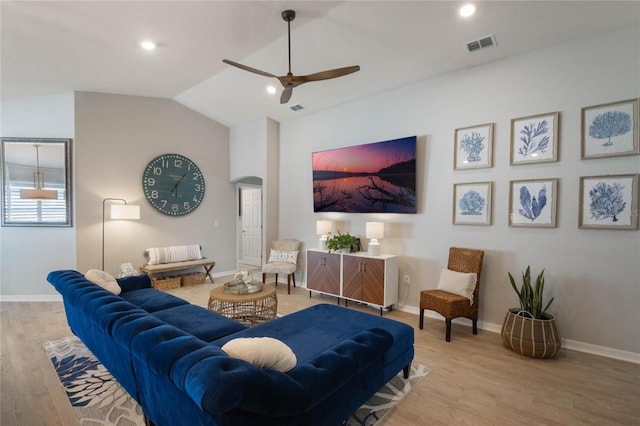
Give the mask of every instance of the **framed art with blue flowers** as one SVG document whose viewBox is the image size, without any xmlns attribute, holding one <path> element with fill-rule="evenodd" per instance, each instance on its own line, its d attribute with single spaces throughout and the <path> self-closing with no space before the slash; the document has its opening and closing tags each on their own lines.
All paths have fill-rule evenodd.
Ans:
<svg viewBox="0 0 640 426">
<path fill-rule="evenodd" d="M 523 180 L 516 180 L 510 181 L 510 189 L 509 204 L 510 208 L 509 217 L 509 226 L 518 227 L 556 227 L 556 209 L 558 178 L 551 178 L 549 179 Z"/>
<path fill-rule="evenodd" d="M 479 125 L 456 129 L 454 140 L 454 170 L 465 169 L 488 168 L 492 168 L 492 153 L 493 141 L 494 123 L 488 123 Z"/>
<path fill-rule="evenodd" d="M 485 225 L 487 226 L 492 224 L 492 182 L 478 182 L 474 183 L 462 183 L 454 184 L 453 207 L 453 224 L 460 225 Z"/>
<path fill-rule="evenodd" d="M 559 125 L 559 111 L 550 113 L 517 118 L 511 120 L 511 148 L 510 165 L 516 165 L 558 161 Z"/>
<path fill-rule="evenodd" d="M 634 230 L 638 229 L 638 174 L 631 174 L 627 175 L 613 175 L 580 177 L 580 187 L 579 228 Z"/>
</svg>

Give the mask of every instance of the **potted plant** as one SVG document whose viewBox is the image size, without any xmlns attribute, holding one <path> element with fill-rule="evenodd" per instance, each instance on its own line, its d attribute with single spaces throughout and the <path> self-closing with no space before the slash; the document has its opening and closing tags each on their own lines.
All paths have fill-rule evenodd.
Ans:
<svg viewBox="0 0 640 426">
<path fill-rule="evenodd" d="M 509 279 L 512 287 L 518 296 L 520 304 L 520 308 L 512 308 L 508 310 L 503 322 L 501 334 L 504 343 L 511 349 L 520 354 L 536 358 L 552 358 L 560 348 L 561 342 L 557 330 L 554 317 L 546 312 L 554 300 L 553 296 L 545 305 L 543 300 L 544 280 L 544 268 L 538 275 L 535 281 L 535 285 L 531 285 L 531 276 L 530 267 L 528 266 L 522 274 L 522 284 L 518 290 L 514 277 L 508 272 Z"/>
<path fill-rule="evenodd" d="M 357 237 L 353 236 L 348 233 L 342 234 L 339 231 L 338 234 L 331 236 L 327 239 L 327 247 L 330 252 L 335 251 L 339 251 L 345 253 L 354 252 L 358 250 L 359 244 L 359 240 Z"/>
</svg>

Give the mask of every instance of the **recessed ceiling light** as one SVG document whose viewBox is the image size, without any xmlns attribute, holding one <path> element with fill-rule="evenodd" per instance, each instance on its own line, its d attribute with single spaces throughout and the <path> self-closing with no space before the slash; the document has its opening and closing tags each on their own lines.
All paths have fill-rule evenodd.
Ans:
<svg viewBox="0 0 640 426">
<path fill-rule="evenodd" d="M 470 3 L 462 6 L 459 10 L 459 12 L 460 16 L 465 17 L 469 17 L 473 15 L 475 13 L 476 9 L 475 5 Z"/>
<path fill-rule="evenodd" d="M 151 51 L 155 49 L 157 44 L 152 41 L 142 41 L 140 44 L 140 45 L 144 50 Z"/>
<path fill-rule="evenodd" d="M 269 94 L 274 94 L 276 93 L 276 89 L 275 87 L 270 85 L 269 87 L 268 85 L 266 89 Z"/>
</svg>

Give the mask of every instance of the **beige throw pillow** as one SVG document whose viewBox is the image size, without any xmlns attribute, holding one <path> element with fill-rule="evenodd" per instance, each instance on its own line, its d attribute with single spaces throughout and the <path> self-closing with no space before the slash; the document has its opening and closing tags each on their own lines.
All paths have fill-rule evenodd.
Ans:
<svg viewBox="0 0 640 426">
<path fill-rule="evenodd" d="M 458 272 L 443 268 L 440 277 L 438 285 L 438 289 L 462 296 L 470 300 L 470 304 L 473 304 L 473 295 L 476 285 L 477 277 L 476 273 L 466 273 Z"/>
<path fill-rule="evenodd" d="M 249 338 L 238 338 L 231 340 L 221 347 L 222 350 L 232 357 L 242 359 L 260 368 L 268 368 L 283 372 L 287 372 L 295 367 L 297 360 L 295 355 L 291 349 L 283 342 L 273 338 L 267 337 L 253 337 Z"/>
<path fill-rule="evenodd" d="M 115 294 L 118 295 L 121 293 L 121 288 L 114 277 L 110 274 L 104 271 L 97 269 L 91 269 L 85 274 L 85 278 L 90 281 Z"/>
</svg>

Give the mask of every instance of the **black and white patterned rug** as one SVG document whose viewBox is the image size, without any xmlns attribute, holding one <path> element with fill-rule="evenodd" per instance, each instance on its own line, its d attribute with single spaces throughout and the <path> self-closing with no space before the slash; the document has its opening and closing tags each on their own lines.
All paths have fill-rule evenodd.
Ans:
<svg viewBox="0 0 640 426">
<path fill-rule="evenodd" d="M 96 358 L 77 337 L 73 336 L 53 341 L 45 342 L 43 346 L 56 371 L 80 425 L 85 426 L 100 426 L 104 425 L 125 426 L 143 426 L 144 422 L 141 408 L 137 403 L 119 384 Z M 390 413 L 396 404 L 428 375 L 430 368 L 420 364 L 413 364 L 409 379 L 404 379 L 401 373 L 397 375 L 356 411 L 346 424 L 348 426 L 373 426 Z"/>
</svg>

